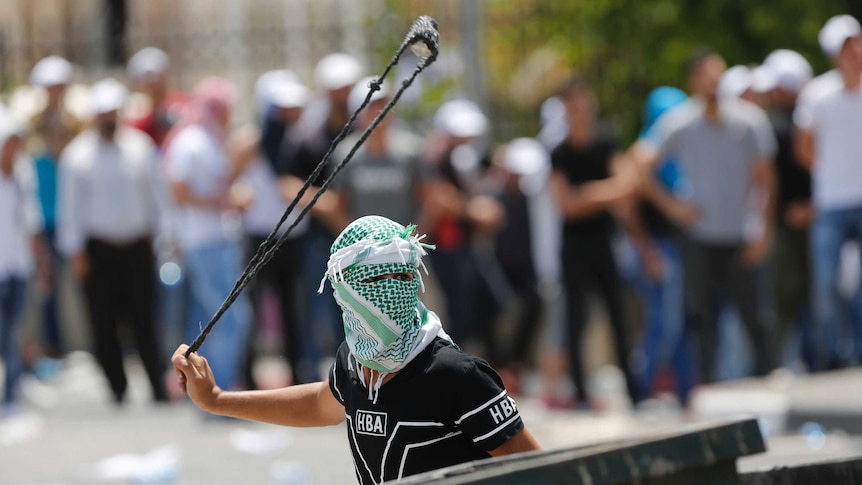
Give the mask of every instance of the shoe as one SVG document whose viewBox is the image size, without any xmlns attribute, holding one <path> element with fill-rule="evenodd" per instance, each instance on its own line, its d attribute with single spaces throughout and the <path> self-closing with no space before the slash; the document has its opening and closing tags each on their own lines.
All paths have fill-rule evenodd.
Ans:
<svg viewBox="0 0 862 485">
<path fill-rule="evenodd" d="M 541 399 L 547 409 L 556 410 L 574 410 L 582 407 L 578 401 L 571 397 L 567 397 L 556 395 L 544 395 Z M 590 406 L 586 403 L 587 408 Z"/>
<path fill-rule="evenodd" d="M 516 397 L 521 395 L 521 386 L 519 377 L 513 372 L 507 369 L 503 369 L 498 372 L 500 376 L 505 388 L 510 396 Z"/>
</svg>

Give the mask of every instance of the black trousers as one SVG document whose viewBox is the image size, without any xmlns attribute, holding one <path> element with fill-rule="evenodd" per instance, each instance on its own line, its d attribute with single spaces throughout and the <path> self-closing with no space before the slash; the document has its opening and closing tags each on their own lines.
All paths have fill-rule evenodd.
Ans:
<svg viewBox="0 0 862 485">
<path fill-rule="evenodd" d="M 696 338 L 700 361 L 701 381 L 705 383 L 714 382 L 716 378 L 716 350 L 719 344 L 718 327 L 724 296 L 730 296 L 751 341 L 756 375 L 764 375 L 771 370 L 771 354 L 764 328 L 759 317 L 759 290 L 757 268 L 745 266 L 741 260 L 742 244 L 721 245 L 709 244 L 690 239 L 685 242 L 684 258 L 686 285 L 686 306 L 692 328 L 692 333 Z"/>
<path fill-rule="evenodd" d="M 773 255 L 775 303 L 777 322 L 777 336 L 773 339 L 773 362 L 777 364 L 781 361 L 783 349 L 789 335 L 795 330 L 799 331 L 801 336 L 801 356 L 809 369 L 815 368 L 816 363 L 810 338 L 811 326 L 810 282 L 811 278 L 809 236 L 808 229 L 794 229 L 779 221 L 776 227 L 776 237 Z"/>
<path fill-rule="evenodd" d="M 128 381 L 123 366 L 123 350 L 119 335 L 121 320 L 127 320 L 139 354 L 151 384 L 154 399 L 158 401 L 167 400 L 163 380 L 164 366 L 160 358 L 160 343 L 156 323 L 156 265 L 153 251 L 149 239 L 143 239 L 124 245 L 116 245 L 91 238 L 86 245 L 86 254 L 89 259 L 90 272 L 83 285 L 89 310 L 95 356 L 107 379 L 116 402 L 123 402 Z"/>
<path fill-rule="evenodd" d="M 605 306 L 613 334 L 613 345 L 620 368 L 624 374 L 628 393 L 633 403 L 637 403 L 640 399 L 632 374 L 629 360 L 630 354 L 629 331 L 626 315 L 622 283 L 612 249 L 611 235 L 601 234 L 589 235 L 585 234 L 575 238 L 568 238 L 564 241 L 562 258 L 567 314 L 567 343 L 570 361 L 571 376 L 580 402 L 585 403 L 589 400 L 583 360 L 583 334 L 589 322 L 588 295 L 594 292 Z"/>
<path fill-rule="evenodd" d="M 502 270 L 512 291 L 511 297 L 518 302 L 516 313 L 514 317 L 514 331 L 510 341 L 503 347 L 502 351 L 497 350 L 496 363 L 503 367 L 526 368 L 541 328 L 540 323 L 543 317 L 543 301 L 539 293 L 538 283 L 532 271 L 503 264 Z M 492 338 L 496 336 L 496 332 L 490 332 Z M 500 346 L 494 346 L 495 350 Z"/>
<path fill-rule="evenodd" d="M 256 338 L 260 328 L 261 316 L 261 300 L 264 286 L 268 286 L 274 290 L 279 301 L 283 347 L 286 357 L 291 369 L 293 384 L 310 382 L 314 373 L 302 368 L 302 336 L 300 323 L 302 286 L 305 282 L 301 257 L 301 239 L 287 239 L 280 247 L 271 260 L 266 264 L 250 287 L 250 292 L 254 313 L 252 336 L 248 341 L 250 346 L 244 372 L 247 385 L 251 389 L 256 387 L 253 376 L 253 365 L 257 353 L 255 348 Z M 251 236 L 248 241 L 248 260 L 253 256 L 266 237 Z"/>
</svg>

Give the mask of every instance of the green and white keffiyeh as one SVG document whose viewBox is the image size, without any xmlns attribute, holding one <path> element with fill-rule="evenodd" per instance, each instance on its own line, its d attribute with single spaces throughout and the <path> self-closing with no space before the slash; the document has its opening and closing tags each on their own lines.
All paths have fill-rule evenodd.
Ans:
<svg viewBox="0 0 862 485">
<path fill-rule="evenodd" d="M 396 372 L 407 364 L 438 336 L 449 339 L 436 314 L 425 307 L 418 298 L 420 288 L 424 291 L 420 270 L 425 269 L 422 258 L 431 246 L 421 243 L 421 238 L 413 234 L 415 226 L 404 226 L 381 216 L 367 216 L 358 219 L 345 228 L 332 245 L 330 258 L 318 292 L 322 293 L 326 279 L 330 281 L 334 291 L 334 296 L 343 313 L 343 321 L 346 341 L 351 353 L 361 365 L 382 373 Z M 412 280 L 382 279 L 372 281 L 375 277 L 394 273 L 410 273 L 415 276 Z M 378 391 L 382 380 L 381 376 L 376 387 Z"/>
</svg>

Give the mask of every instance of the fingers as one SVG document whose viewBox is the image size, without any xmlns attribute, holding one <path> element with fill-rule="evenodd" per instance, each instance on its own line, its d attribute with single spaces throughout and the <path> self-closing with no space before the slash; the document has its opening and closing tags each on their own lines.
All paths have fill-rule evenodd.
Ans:
<svg viewBox="0 0 862 485">
<path fill-rule="evenodd" d="M 179 383 L 182 388 L 187 384 L 188 379 L 206 379 L 211 374 L 207 359 L 196 353 L 192 353 L 187 356 L 185 354 L 190 346 L 182 343 L 172 356 L 171 361 L 177 373 Z"/>
<path fill-rule="evenodd" d="M 201 377 L 208 375 L 209 371 L 208 372 L 209 367 L 207 359 L 203 357 L 196 353 L 191 353 L 186 359 L 191 365 L 194 369 L 196 373 L 196 376 Z"/>
<path fill-rule="evenodd" d="M 191 365 L 188 360 L 185 356 L 185 352 L 188 350 L 188 345 L 182 343 L 174 353 L 171 359 L 171 363 L 178 371 L 182 371 L 191 370 Z"/>
<path fill-rule="evenodd" d="M 179 371 L 177 371 L 178 384 L 182 392 L 185 393 L 187 392 L 187 383 L 185 374 Z"/>
<path fill-rule="evenodd" d="M 187 381 L 186 372 L 194 372 L 184 354 L 188 348 L 187 344 L 180 345 L 171 358 L 171 362 L 176 372 L 178 384 L 184 394 L 187 392 Z"/>
</svg>

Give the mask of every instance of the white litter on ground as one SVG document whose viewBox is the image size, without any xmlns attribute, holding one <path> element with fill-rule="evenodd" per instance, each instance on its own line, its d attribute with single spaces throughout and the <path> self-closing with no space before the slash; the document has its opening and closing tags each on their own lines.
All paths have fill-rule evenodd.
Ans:
<svg viewBox="0 0 862 485">
<path fill-rule="evenodd" d="M 96 465 L 96 475 L 99 480 L 127 480 L 133 483 L 141 484 L 150 483 L 167 483 L 175 480 L 179 477 L 180 467 L 180 453 L 177 445 L 167 445 L 154 449 L 146 454 L 130 454 L 132 453 L 114 455 L 101 460 Z"/>
<path fill-rule="evenodd" d="M 291 440 L 290 433 L 284 429 L 277 428 L 258 431 L 246 429 L 238 429 L 231 432 L 229 439 L 234 449 L 246 453 L 254 455 L 269 455 L 277 453 L 289 446 Z"/>
</svg>

